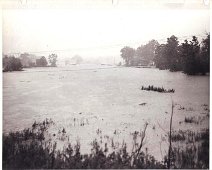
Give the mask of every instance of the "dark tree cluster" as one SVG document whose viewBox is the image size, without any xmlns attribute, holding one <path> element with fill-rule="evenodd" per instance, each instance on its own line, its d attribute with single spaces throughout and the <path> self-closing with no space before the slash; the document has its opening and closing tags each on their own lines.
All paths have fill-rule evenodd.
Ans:
<svg viewBox="0 0 212 170">
<path fill-rule="evenodd" d="M 3 58 L 3 72 L 14 71 L 21 71 L 23 67 L 22 66 L 21 62 L 19 58 L 15 58 L 14 56 L 9 56 L 5 55 Z"/>
<path fill-rule="evenodd" d="M 200 44 L 196 36 L 193 36 L 191 41 L 186 40 L 180 44 L 177 37 L 173 35 L 169 38 L 167 38 L 167 42 L 164 44 L 160 44 L 155 40 L 149 41 L 146 45 L 142 45 L 136 49 L 136 50 L 130 47 L 125 47 L 121 49 L 121 57 L 124 59 L 126 66 L 131 66 L 154 65 L 158 68 L 164 70 L 166 69 L 172 71 L 181 71 L 189 75 L 202 74 L 204 75 L 210 71 L 209 65 L 210 61 L 210 34 L 207 34 L 207 36 Z"/>
<path fill-rule="evenodd" d="M 36 59 L 36 66 L 41 67 L 46 67 L 48 63 L 45 57 L 43 55 L 40 59 Z"/>
<path fill-rule="evenodd" d="M 177 38 L 178 37 L 172 36 L 167 39 L 167 43 L 166 44 L 162 44 L 160 45 L 156 48 L 154 61 L 157 68 L 162 69 L 167 69 L 171 71 L 181 71 L 189 75 L 203 74 L 203 75 L 209 72 L 210 48 L 210 34 L 208 34 L 206 38 L 202 40 L 200 44 L 196 36 L 193 36 L 191 41 L 186 40 L 182 43 L 179 46 L 179 42 Z"/>
</svg>

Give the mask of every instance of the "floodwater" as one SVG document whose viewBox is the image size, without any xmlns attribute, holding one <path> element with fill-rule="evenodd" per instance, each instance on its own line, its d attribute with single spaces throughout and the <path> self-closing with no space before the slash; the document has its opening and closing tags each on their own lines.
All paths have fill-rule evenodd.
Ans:
<svg viewBox="0 0 212 170">
<path fill-rule="evenodd" d="M 25 69 L 25 71 L 17 72 L 3 73 L 3 131 L 6 132 L 24 129 L 30 127 L 34 121 L 40 122 L 50 117 L 57 125 L 52 129 L 55 133 L 63 127 L 66 129 L 69 141 L 73 141 L 80 140 L 82 153 L 90 151 L 90 143 L 93 139 L 97 138 L 109 143 L 112 141 L 127 142 L 131 147 L 133 144 L 133 133 L 136 131 L 141 132 L 144 128 L 144 123 L 148 123 L 143 149 L 148 148 L 148 152 L 160 160 L 166 152 L 168 147 L 167 142 L 167 134 L 169 127 L 172 104 L 172 100 L 174 104 L 173 130 L 185 129 L 196 130 L 209 127 L 209 119 L 199 125 L 184 123 L 185 116 L 199 116 L 206 112 L 209 102 L 209 76 L 188 76 L 179 72 L 172 72 L 150 68 L 142 68 L 120 67 L 101 65 L 74 65 L 69 67 L 47 68 L 37 68 Z M 175 89 L 175 93 L 160 93 L 140 90 L 142 86 L 148 86 L 153 85 L 157 87 L 163 87 L 167 89 Z M 141 105 L 138 104 L 145 103 Z"/>
</svg>

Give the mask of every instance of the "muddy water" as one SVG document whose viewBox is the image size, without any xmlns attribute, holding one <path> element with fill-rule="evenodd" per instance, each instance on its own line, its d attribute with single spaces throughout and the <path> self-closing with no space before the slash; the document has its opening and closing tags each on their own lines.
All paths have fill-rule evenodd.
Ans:
<svg viewBox="0 0 212 170">
<path fill-rule="evenodd" d="M 209 102 L 209 76 L 190 76 L 177 72 L 161 71 L 157 69 L 145 68 L 132 68 L 108 66 L 96 65 L 75 65 L 75 66 L 56 68 L 34 68 L 19 72 L 3 73 L 3 131 L 6 132 L 23 129 L 31 126 L 35 120 L 42 121 L 46 118 L 52 118 L 57 125 L 52 128 L 52 132 L 56 133 L 63 127 L 65 127 L 69 141 L 73 141 L 80 140 L 82 153 L 90 151 L 90 142 L 95 138 L 108 143 L 114 142 L 117 146 L 124 140 L 129 146 L 133 146 L 133 137 L 132 133 L 136 131 L 141 132 L 147 121 L 148 125 L 143 149 L 148 148 L 148 152 L 160 160 L 166 154 L 167 146 L 167 133 L 169 129 L 169 125 L 172 102 L 173 100 L 174 105 L 173 130 L 183 129 L 198 130 L 209 126 L 208 120 L 204 119 L 198 126 L 194 124 L 188 124 L 184 122 L 185 116 L 193 116 L 197 117 L 207 114 L 207 110 Z M 139 90 L 143 86 L 152 85 L 169 89 L 175 89 L 175 93 L 163 93 L 143 91 Z M 137 140 L 139 141 L 139 135 Z M 141 105 L 138 104 L 145 103 Z"/>
</svg>

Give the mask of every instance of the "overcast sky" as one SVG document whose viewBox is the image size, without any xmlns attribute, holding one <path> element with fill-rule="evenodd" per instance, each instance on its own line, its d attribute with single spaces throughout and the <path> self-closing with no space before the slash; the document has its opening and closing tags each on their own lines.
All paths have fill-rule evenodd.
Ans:
<svg viewBox="0 0 212 170">
<path fill-rule="evenodd" d="M 78 1 L 63 1 L 63 3 L 57 4 L 47 3 L 43 4 L 38 2 L 26 0 L 21 4 L 5 5 L 2 13 L 3 17 L 3 53 L 18 52 L 33 52 L 57 50 L 65 50 L 63 51 L 55 51 L 62 57 L 72 56 L 76 54 L 86 57 L 109 56 L 115 56 L 120 55 L 120 49 L 126 45 L 136 48 L 141 44 L 144 44 L 150 40 L 155 39 L 163 42 L 172 35 L 176 35 L 182 39 L 187 36 L 196 35 L 203 35 L 209 31 L 209 9 L 200 4 L 178 4 L 156 3 L 160 1 L 152 1 L 148 3 L 150 1 L 140 1 L 142 2 L 126 0 L 122 1 L 113 0 L 105 2 L 101 1 L 80 1 L 80 3 L 75 3 Z M 41 56 L 41 53 L 36 54 Z M 52 52 L 45 52 L 48 54 Z"/>
</svg>

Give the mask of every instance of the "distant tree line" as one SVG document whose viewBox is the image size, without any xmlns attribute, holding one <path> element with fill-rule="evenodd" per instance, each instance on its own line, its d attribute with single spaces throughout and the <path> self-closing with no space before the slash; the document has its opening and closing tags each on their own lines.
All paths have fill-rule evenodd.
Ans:
<svg viewBox="0 0 212 170">
<path fill-rule="evenodd" d="M 210 70 L 209 64 L 210 58 L 210 34 L 207 34 L 207 37 L 203 39 L 200 44 L 196 36 L 193 36 L 191 41 L 185 40 L 180 45 L 177 37 L 173 35 L 169 38 L 167 38 L 167 42 L 164 44 L 160 44 L 155 40 L 149 41 L 146 45 L 142 45 L 136 49 L 136 50 L 130 47 L 125 47 L 121 49 L 121 57 L 124 59 L 126 66 L 135 66 L 150 65 L 154 65 L 158 68 L 163 70 L 166 69 L 172 71 L 181 71 L 189 75 L 202 74 L 207 74 Z"/>
<path fill-rule="evenodd" d="M 126 66 L 131 66 L 146 65 L 152 62 L 154 58 L 154 54 L 156 47 L 160 44 L 155 40 L 150 40 L 146 45 L 142 45 L 137 48 L 136 50 L 132 48 L 127 46 L 121 49 L 121 55 L 124 60 L 126 64 Z"/>
<path fill-rule="evenodd" d="M 37 67 L 47 67 L 48 65 L 48 63 L 45 57 L 43 56 L 42 56 L 39 58 L 34 55 L 31 55 L 27 53 L 23 53 L 17 58 L 13 56 L 3 55 L 3 72 L 12 71 L 20 71 L 24 68 Z M 48 57 L 49 62 L 49 66 L 52 67 L 56 67 L 57 65 L 56 66 L 57 59 L 57 55 L 55 54 L 50 54 Z"/>
</svg>

